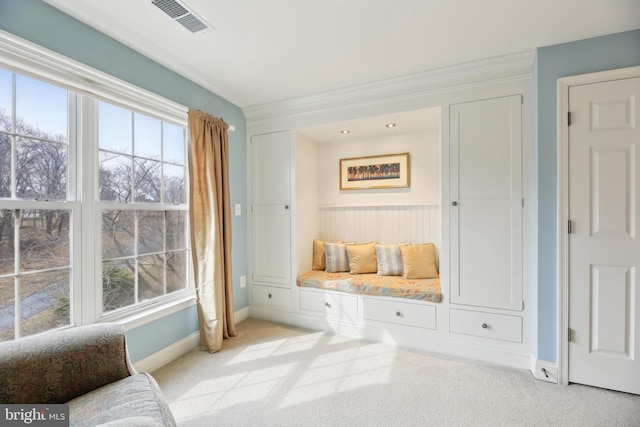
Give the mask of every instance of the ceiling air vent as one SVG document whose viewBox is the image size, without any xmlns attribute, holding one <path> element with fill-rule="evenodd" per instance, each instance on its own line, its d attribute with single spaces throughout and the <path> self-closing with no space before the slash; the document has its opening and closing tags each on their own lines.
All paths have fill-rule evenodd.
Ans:
<svg viewBox="0 0 640 427">
<path fill-rule="evenodd" d="M 153 4 L 169 16 L 194 34 L 204 32 L 214 27 L 211 26 L 193 12 L 182 2 L 175 0 L 152 0 L 151 3 Z"/>
</svg>

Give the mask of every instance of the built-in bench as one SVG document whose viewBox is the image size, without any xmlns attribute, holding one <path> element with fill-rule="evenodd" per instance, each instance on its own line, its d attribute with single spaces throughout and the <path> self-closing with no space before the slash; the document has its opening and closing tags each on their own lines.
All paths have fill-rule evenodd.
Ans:
<svg viewBox="0 0 640 427">
<path fill-rule="evenodd" d="M 436 264 L 435 247 L 432 243 L 424 244 L 391 244 L 383 245 L 373 242 L 357 244 L 352 242 L 335 241 L 327 242 L 320 240 L 313 240 L 313 269 L 298 276 L 296 282 L 298 287 L 337 291 L 353 294 L 411 299 L 438 303 L 442 301 L 442 296 L 439 275 Z"/>
<path fill-rule="evenodd" d="M 442 301 L 442 295 L 439 277 L 427 279 L 405 279 L 401 276 L 382 276 L 374 273 L 352 274 L 344 272 L 309 271 L 297 277 L 297 286 L 302 288 L 306 287 L 336 291 L 356 294 L 404 298 L 438 303 Z"/>
</svg>

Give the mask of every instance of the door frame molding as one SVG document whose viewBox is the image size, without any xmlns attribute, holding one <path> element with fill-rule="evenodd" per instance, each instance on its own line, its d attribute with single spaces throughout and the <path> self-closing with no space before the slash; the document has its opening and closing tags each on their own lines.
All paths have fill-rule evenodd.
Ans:
<svg viewBox="0 0 640 427">
<path fill-rule="evenodd" d="M 557 90 L 557 127 L 558 155 L 557 167 L 558 187 L 558 210 L 557 214 L 558 222 L 558 239 L 557 243 L 558 251 L 557 265 L 558 273 L 558 292 L 557 296 L 558 306 L 558 329 L 557 333 L 558 341 L 558 384 L 567 385 L 569 376 L 568 349 L 569 305 L 569 240 L 568 235 L 569 207 L 569 158 L 568 154 L 569 132 L 568 120 L 569 106 L 569 91 L 570 87 L 602 82 L 629 78 L 640 77 L 640 66 L 631 67 L 566 77 L 558 79 Z"/>
</svg>

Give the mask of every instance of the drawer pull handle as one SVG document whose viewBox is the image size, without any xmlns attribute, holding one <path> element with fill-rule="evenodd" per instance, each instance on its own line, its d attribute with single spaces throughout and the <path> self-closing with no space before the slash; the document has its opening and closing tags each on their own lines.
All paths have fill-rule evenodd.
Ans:
<svg viewBox="0 0 640 427">
<path fill-rule="evenodd" d="M 270 293 L 268 294 L 268 298 L 272 299 L 270 298 L 272 298 L 272 294 Z"/>
<path fill-rule="evenodd" d="M 480 326 L 484 329 L 487 329 L 488 328 L 488 324 L 484 323 Z"/>
<path fill-rule="evenodd" d="M 331 304 L 329 302 L 325 302 L 325 304 L 324 304 L 327 308 L 331 308 Z"/>
<path fill-rule="evenodd" d="M 401 317 L 402 316 L 401 312 L 398 311 L 394 314 L 398 317 Z"/>
</svg>

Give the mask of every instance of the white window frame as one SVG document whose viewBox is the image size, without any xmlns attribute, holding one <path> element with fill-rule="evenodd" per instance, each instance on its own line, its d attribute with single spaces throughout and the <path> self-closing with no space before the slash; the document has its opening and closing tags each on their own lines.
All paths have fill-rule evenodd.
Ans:
<svg viewBox="0 0 640 427">
<path fill-rule="evenodd" d="M 81 219 L 72 230 L 72 244 L 73 282 L 71 299 L 72 313 L 72 326 L 88 324 L 104 321 L 115 321 L 123 324 L 129 329 L 148 323 L 172 313 L 182 310 L 195 304 L 195 292 L 193 284 L 193 274 L 189 274 L 191 288 L 180 291 L 113 313 L 102 314 L 101 242 L 99 233 L 81 233 L 80 230 L 100 230 L 102 220 L 98 202 L 96 201 L 98 144 L 85 144 L 71 148 L 70 140 L 69 199 L 74 202 L 66 202 L 65 207 L 81 214 Z M 97 98 L 107 102 L 187 128 L 187 107 L 174 102 L 23 39 L 0 29 L 0 67 L 56 85 L 77 93 L 77 115 L 70 107 L 69 128 L 77 129 L 78 116 L 93 118 L 83 122 L 77 141 L 93 141 L 97 133 Z M 140 210 L 146 210 L 150 207 L 144 203 L 129 203 Z M 89 165 L 95 172 L 82 174 L 81 165 Z M 188 271 L 193 272 L 191 257 L 188 256 Z M 185 182 L 188 182 L 188 169 L 185 156 Z M 94 99 L 88 102 L 81 95 L 87 95 Z M 73 175 L 82 177 L 82 181 L 72 179 Z M 94 286 L 81 285 L 94 282 Z M 71 170 L 75 164 L 77 169 Z"/>
</svg>

